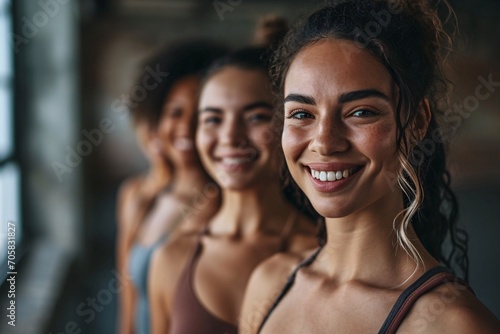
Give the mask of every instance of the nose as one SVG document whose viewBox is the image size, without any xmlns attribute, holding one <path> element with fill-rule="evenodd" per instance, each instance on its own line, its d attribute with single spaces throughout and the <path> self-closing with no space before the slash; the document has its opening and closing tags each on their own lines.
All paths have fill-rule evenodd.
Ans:
<svg viewBox="0 0 500 334">
<path fill-rule="evenodd" d="M 337 120 L 329 117 L 321 119 L 316 128 L 309 146 L 310 150 L 324 156 L 329 156 L 333 154 L 347 151 L 349 148 L 349 142 L 346 136 L 346 131 L 342 124 L 341 120 Z"/>
<path fill-rule="evenodd" d="M 229 117 L 224 120 L 223 126 L 220 129 L 219 136 L 219 140 L 220 144 L 236 147 L 240 146 L 246 142 L 246 129 L 243 121 L 237 117 Z"/>
</svg>

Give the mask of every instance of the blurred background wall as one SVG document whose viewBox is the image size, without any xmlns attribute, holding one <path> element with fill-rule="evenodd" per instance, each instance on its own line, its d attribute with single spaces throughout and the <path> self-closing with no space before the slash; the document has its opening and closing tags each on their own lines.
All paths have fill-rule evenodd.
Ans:
<svg viewBox="0 0 500 334">
<path fill-rule="evenodd" d="M 269 13 L 280 14 L 292 20 L 322 1 L 246 0 L 0 0 L 0 220 L 0 264 L 6 259 L 7 223 L 16 224 L 17 327 L 7 326 L 4 314 L 0 319 L 0 333 L 73 333 L 113 333 L 115 329 L 117 295 L 111 287 L 118 278 L 114 268 L 116 224 L 114 211 L 118 186 L 123 179 L 145 168 L 145 161 L 138 150 L 127 114 L 116 107 L 121 100 L 134 93 L 133 85 L 143 59 L 170 42 L 191 37 L 207 37 L 222 41 L 234 48 L 250 43 L 257 18 Z M 470 234 L 470 281 L 480 299 L 500 318 L 500 250 L 497 240 L 500 235 L 500 86 L 490 86 L 488 98 L 477 99 L 476 88 L 489 80 L 500 83 L 500 2 L 493 0 L 451 0 L 458 16 L 462 35 L 455 58 L 450 64 L 450 75 L 455 84 L 455 99 L 465 110 L 457 123 L 457 134 L 453 139 L 450 160 L 453 176 L 453 186 L 459 197 L 461 212 L 460 223 Z M 7 284 L 3 284 L 0 294 L 1 311 L 7 303 Z M 8 267 L 2 264 L 0 277 L 4 282 Z"/>
</svg>

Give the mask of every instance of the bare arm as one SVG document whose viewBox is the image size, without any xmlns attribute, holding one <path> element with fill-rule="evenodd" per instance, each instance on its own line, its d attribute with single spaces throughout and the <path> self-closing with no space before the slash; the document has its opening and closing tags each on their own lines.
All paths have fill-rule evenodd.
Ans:
<svg viewBox="0 0 500 334">
<path fill-rule="evenodd" d="M 482 305 L 477 307 L 460 307 L 455 310 L 453 310 L 447 320 L 443 329 L 440 333 L 453 334 L 466 334 L 471 333 L 494 334 L 500 333 L 500 323 L 491 312 Z M 439 333 L 439 331 L 435 331 L 435 333 Z"/>
<path fill-rule="evenodd" d="M 136 300 L 136 294 L 128 274 L 128 265 L 127 261 L 130 248 L 132 242 L 131 238 L 132 230 L 132 221 L 130 218 L 130 210 L 126 210 L 132 205 L 134 192 L 137 187 L 137 180 L 132 180 L 125 183 L 120 190 L 118 198 L 117 215 L 118 229 L 116 258 L 117 270 L 121 276 L 127 279 L 120 288 L 118 333 L 123 334 L 130 334 L 134 333 L 134 307 Z"/>
<path fill-rule="evenodd" d="M 438 287 L 420 298 L 415 304 L 410 312 L 401 325 L 398 332 L 411 333 L 439 334 L 443 333 L 448 334 L 463 334 L 474 333 L 489 334 L 500 333 L 500 323 L 490 311 L 468 290 L 460 288 L 460 285 L 449 284 L 445 284 Z"/>
</svg>

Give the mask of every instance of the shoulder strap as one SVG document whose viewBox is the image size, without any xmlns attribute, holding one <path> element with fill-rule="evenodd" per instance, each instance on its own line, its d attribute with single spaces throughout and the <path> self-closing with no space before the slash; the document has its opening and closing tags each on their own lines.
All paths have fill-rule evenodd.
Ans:
<svg viewBox="0 0 500 334">
<path fill-rule="evenodd" d="M 440 266 L 438 266 L 429 270 L 420 277 L 401 294 L 394 305 L 384 323 L 379 331 L 379 334 L 394 334 L 397 330 L 409 312 L 411 308 L 419 298 L 427 292 L 440 285 L 447 282 L 454 281 L 466 287 L 473 292 L 467 283 L 454 275 L 445 268 Z"/>
<path fill-rule="evenodd" d="M 257 332 L 260 333 L 264 325 L 272 313 L 294 284 L 297 272 L 302 268 L 310 265 L 316 258 L 320 251 L 321 251 L 322 247 L 320 247 L 308 258 L 298 265 L 289 276 L 287 281 L 285 285 L 277 298 L 274 302 L 264 318 Z"/>
</svg>

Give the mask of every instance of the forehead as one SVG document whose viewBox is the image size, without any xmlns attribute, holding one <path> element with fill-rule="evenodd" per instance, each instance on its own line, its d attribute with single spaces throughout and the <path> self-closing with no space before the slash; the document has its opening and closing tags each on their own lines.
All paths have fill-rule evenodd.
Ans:
<svg viewBox="0 0 500 334">
<path fill-rule="evenodd" d="M 199 77 L 195 76 L 188 76 L 177 81 L 172 87 L 169 95 L 173 96 L 186 95 L 192 94 L 196 92 L 198 88 L 200 81 Z"/>
<path fill-rule="evenodd" d="M 393 85 L 392 77 L 381 62 L 366 50 L 349 41 L 334 39 L 324 39 L 306 47 L 298 53 L 292 62 L 285 80 L 285 95 L 292 93 L 299 93 L 318 97 L 322 95 L 329 96 L 362 89 L 377 89 L 391 96 Z"/>
<path fill-rule="evenodd" d="M 272 101 L 272 94 L 270 82 L 266 74 L 259 70 L 253 70 L 241 69 L 232 65 L 222 69 L 209 78 L 202 90 L 200 100 L 200 106 L 205 106 L 209 104 L 213 106 L 218 105 L 231 105 L 235 106 L 255 101 L 255 100 L 268 101 Z"/>
<path fill-rule="evenodd" d="M 169 92 L 164 101 L 164 107 L 174 106 L 180 103 L 192 102 L 196 103 L 196 100 L 200 81 L 199 77 L 195 76 L 188 76 L 177 81 L 172 87 Z"/>
</svg>

